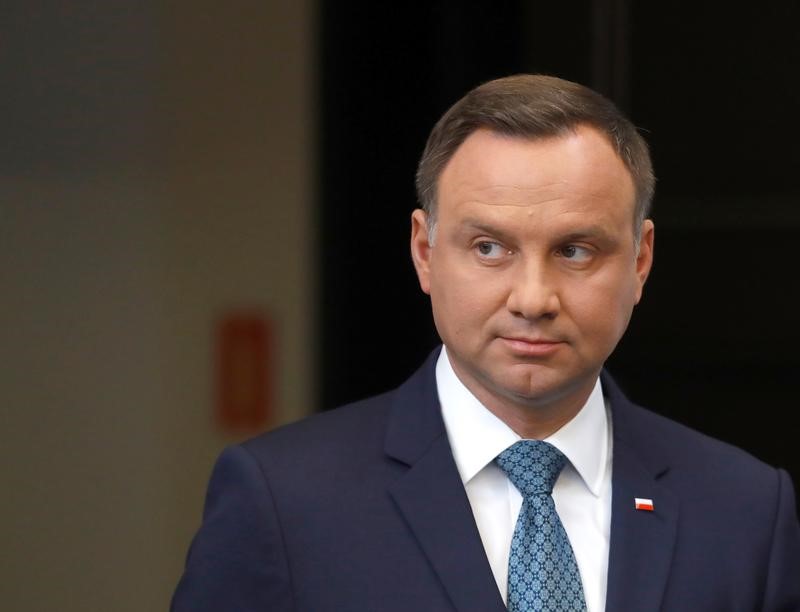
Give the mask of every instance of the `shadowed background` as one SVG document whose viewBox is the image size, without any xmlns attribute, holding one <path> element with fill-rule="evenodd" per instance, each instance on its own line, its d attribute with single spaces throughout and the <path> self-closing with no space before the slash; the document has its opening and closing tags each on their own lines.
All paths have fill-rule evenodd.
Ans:
<svg viewBox="0 0 800 612">
<path fill-rule="evenodd" d="M 271 427 L 399 384 L 436 344 L 427 298 L 418 291 L 408 252 L 409 216 L 415 205 L 413 175 L 427 132 L 451 103 L 482 80 L 517 72 L 547 72 L 586 83 L 614 98 L 646 133 L 659 177 L 655 206 L 656 262 L 642 302 L 609 367 L 633 399 L 787 468 L 799 482 L 800 458 L 791 424 L 798 341 L 794 238 L 800 225 L 798 164 L 798 6 L 769 1 L 747 10 L 712 2 L 637 3 L 597 0 L 558 5 L 534 2 L 381 4 L 367 1 L 265 3 L 165 0 L 56 2 L 11 0 L 2 6 L 0 149 L 0 488 L 0 606 L 13 611 L 165 610 L 192 534 L 199 524 L 206 479 L 219 449 L 239 438 L 214 426 L 214 328 L 221 314 L 242 309 L 262 313 L 275 331 Z"/>
</svg>

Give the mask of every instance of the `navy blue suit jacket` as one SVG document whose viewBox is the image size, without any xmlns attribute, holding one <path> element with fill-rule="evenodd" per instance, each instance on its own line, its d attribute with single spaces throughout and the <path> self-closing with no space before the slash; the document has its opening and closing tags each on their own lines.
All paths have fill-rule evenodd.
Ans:
<svg viewBox="0 0 800 612">
<path fill-rule="evenodd" d="M 445 433 L 437 398 L 434 369 L 437 352 L 406 383 L 394 391 L 325 413 L 224 450 L 210 480 L 203 522 L 191 546 L 184 574 L 172 599 L 173 612 L 439 612 L 503 612 L 505 608 L 493 578 Z M 613 413 L 613 474 L 607 612 L 683 612 L 795 612 L 800 610 L 800 531 L 789 476 L 728 445 L 702 435 L 630 403 L 605 373 L 602 384 Z M 634 497 L 653 499 L 655 511 L 635 510 Z"/>
</svg>

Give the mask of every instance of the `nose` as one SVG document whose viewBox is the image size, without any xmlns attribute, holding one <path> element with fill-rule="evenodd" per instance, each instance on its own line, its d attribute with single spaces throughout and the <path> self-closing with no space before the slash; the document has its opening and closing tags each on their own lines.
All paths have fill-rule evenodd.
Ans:
<svg viewBox="0 0 800 612">
<path fill-rule="evenodd" d="M 512 280 L 512 284 L 507 301 L 507 308 L 515 316 L 529 320 L 554 319 L 559 313 L 561 306 L 556 280 L 543 261 L 529 261 L 520 266 L 517 273 Z"/>
</svg>

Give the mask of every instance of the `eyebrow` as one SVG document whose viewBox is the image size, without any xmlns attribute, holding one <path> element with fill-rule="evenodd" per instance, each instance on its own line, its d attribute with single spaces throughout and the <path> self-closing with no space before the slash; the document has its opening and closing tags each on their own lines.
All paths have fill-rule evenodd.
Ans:
<svg viewBox="0 0 800 612">
<path fill-rule="evenodd" d="M 563 240 L 568 241 L 592 238 L 608 242 L 612 242 L 616 240 L 611 233 L 604 227 L 601 225 L 595 224 L 593 225 L 589 225 L 567 233 L 563 236 Z"/>
<path fill-rule="evenodd" d="M 507 233 L 502 229 L 479 220 L 470 218 L 467 218 L 462 221 L 460 225 L 462 229 L 474 229 L 489 234 L 493 234 L 502 235 Z"/>
<path fill-rule="evenodd" d="M 560 242 L 566 242 L 583 239 L 592 238 L 610 242 L 614 241 L 612 234 L 603 226 L 599 224 L 591 224 L 568 231 L 558 237 Z M 502 228 L 498 227 L 477 219 L 467 218 L 461 222 L 461 231 L 472 229 L 495 236 L 502 238 L 510 238 L 510 232 Z"/>
<path fill-rule="evenodd" d="M 466 218 L 461 223 L 458 229 L 458 233 L 463 235 L 470 232 L 475 231 L 494 237 L 505 243 L 512 242 L 514 238 L 511 231 L 474 218 Z"/>
</svg>

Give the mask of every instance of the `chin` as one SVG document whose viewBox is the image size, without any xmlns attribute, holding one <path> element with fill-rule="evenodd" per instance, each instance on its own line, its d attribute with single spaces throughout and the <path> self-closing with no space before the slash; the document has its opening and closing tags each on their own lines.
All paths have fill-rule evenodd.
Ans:
<svg viewBox="0 0 800 612">
<path fill-rule="evenodd" d="M 508 398 L 520 404 L 533 405 L 546 405 L 563 399 L 579 391 L 595 375 L 587 375 L 565 376 L 563 371 L 557 371 L 553 368 L 536 365 L 530 366 L 524 366 L 527 372 L 522 376 L 499 386 Z"/>
<path fill-rule="evenodd" d="M 515 401 L 515 403 L 532 406 L 539 406 L 546 405 L 558 400 L 568 394 L 568 392 L 558 387 L 553 388 L 547 387 L 531 387 L 529 388 L 516 390 L 510 389 L 508 394 L 509 398 Z"/>
</svg>

